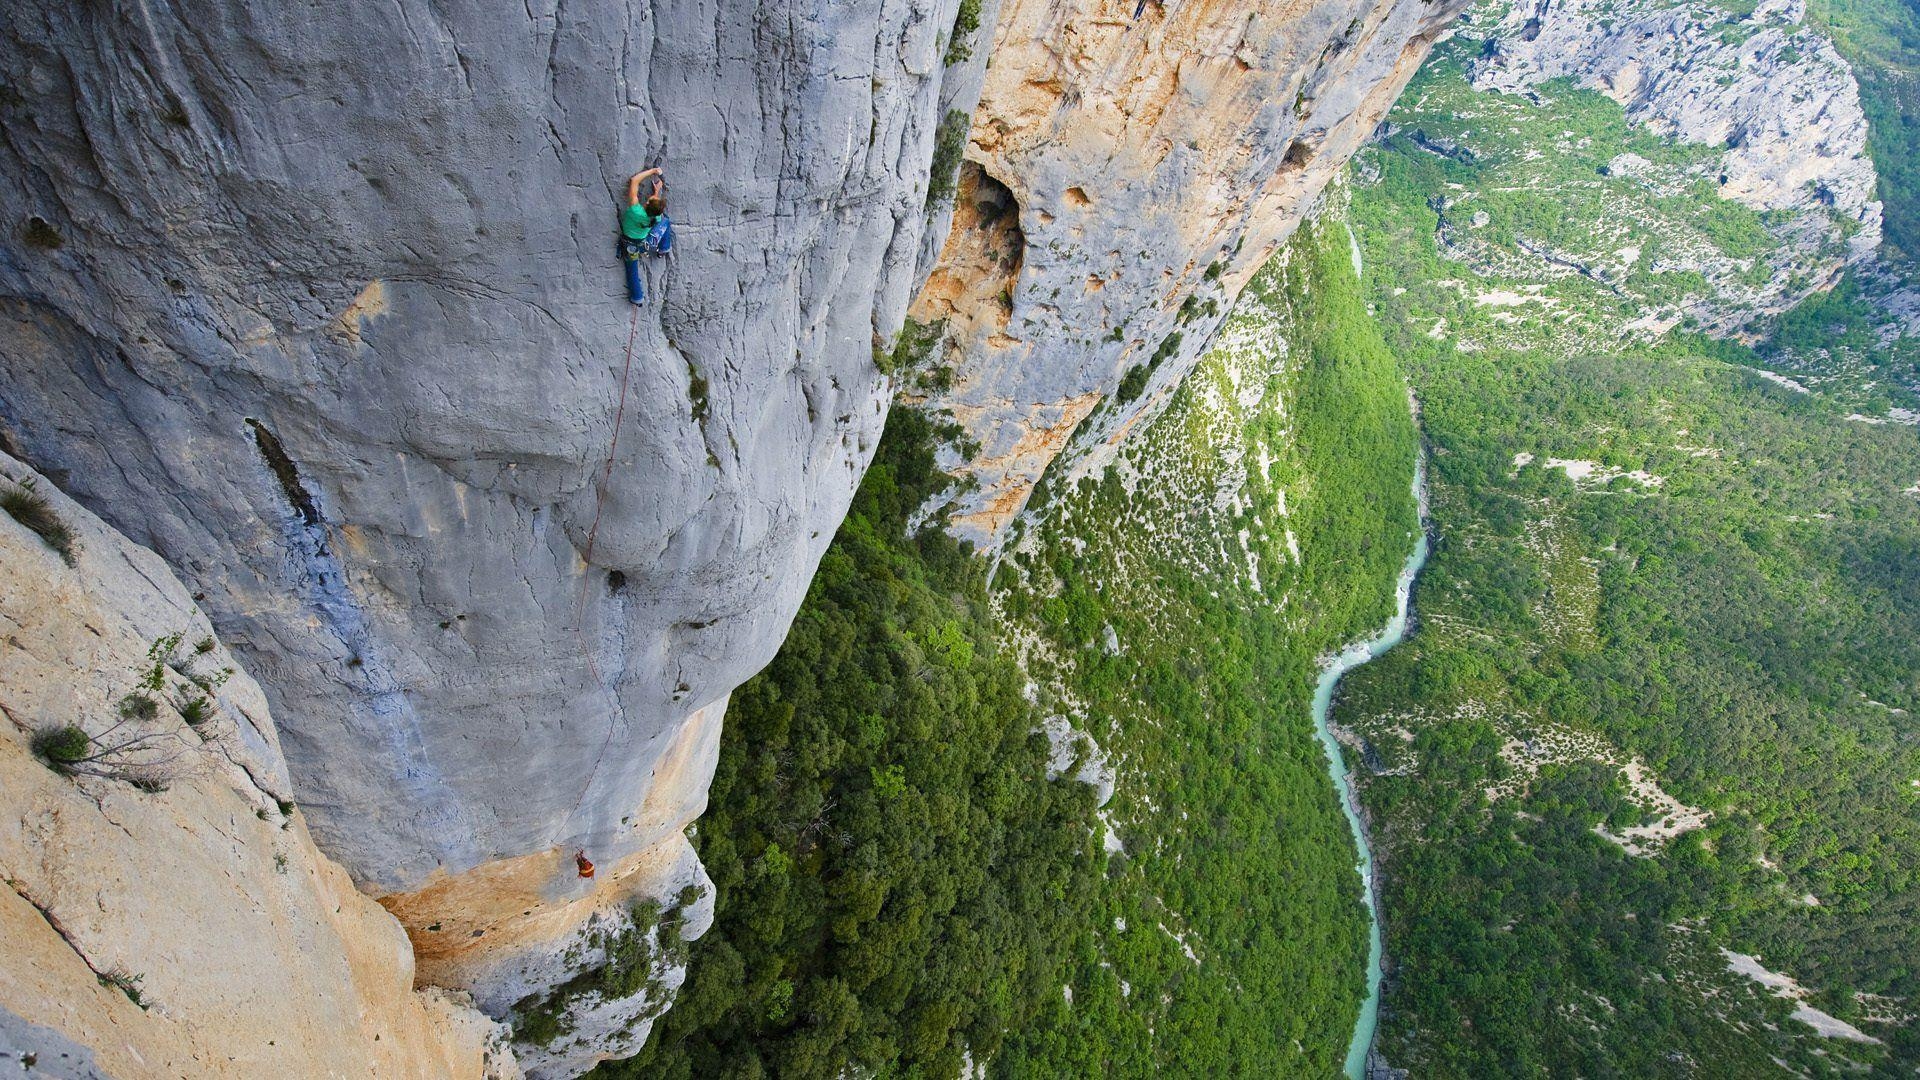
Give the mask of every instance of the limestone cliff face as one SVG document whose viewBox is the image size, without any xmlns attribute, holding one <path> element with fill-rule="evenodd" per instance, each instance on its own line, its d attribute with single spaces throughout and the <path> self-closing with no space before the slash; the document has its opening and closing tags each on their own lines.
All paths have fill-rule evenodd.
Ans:
<svg viewBox="0 0 1920 1080">
<path fill-rule="evenodd" d="M 11 515 L 0 514 L 0 878 L 0 1059 L 13 1066 L 34 1058 L 26 1076 L 199 1077 L 518 1077 L 501 1028 L 461 1000 L 439 990 L 415 993 L 413 958 L 402 926 L 315 849 L 295 804 L 266 697 L 217 638 L 181 583 L 154 554 L 125 540 L 13 459 L 0 453 L 0 488 L 35 480 L 59 520 L 78 534 L 72 567 Z M 69 726 L 85 729 L 94 742 L 65 776 L 35 757 L 35 737 Z"/>
<path fill-rule="evenodd" d="M 1242 286 L 1295 228 L 1314 199 L 1375 127 L 1464 2 L 1233 0 L 1172 2 L 1005 0 L 959 177 L 954 218 L 939 260 L 911 312 L 916 320 L 944 327 L 945 341 L 928 362 L 951 370 L 952 389 L 936 394 L 980 449 L 949 463 L 972 482 L 950 520 L 958 535 L 995 544 L 1040 476 L 1074 439 L 1073 471 L 1102 465 L 1120 439 L 1185 376 Z"/>
<path fill-rule="evenodd" d="M 0 416 L 29 456 L 188 576 L 286 715 L 288 755 L 318 836 L 371 888 L 402 892 L 498 858 L 580 845 L 611 861 L 660 841 L 629 824 L 683 727 L 771 657 L 868 459 L 888 401 L 872 347 L 898 325 L 912 287 L 944 48 L 956 0 L 789 6 L 706 2 L 472 5 L 407 1 L 334 10 L 228 0 L 169 5 L 10 5 L 0 31 L 7 85 L 1 192 L 11 236 L 0 271 L 7 376 Z M 654 302 L 630 308 L 613 251 L 613 215 L 628 172 L 664 164 L 680 241 L 675 259 L 649 266 Z M 633 358 L 617 455 L 601 496 L 630 338 Z"/>
<path fill-rule="evenodd" d="M 917 279 L 934 131 L 942 109 L 967 111 L 987 50 L 947 66 L 958 0 L 872 0 L 796 5 L 727 0 L 501 5 L 418 0 L 319 7 L 231 0 L 73 5 L 27 1 L 0 13 L 0 214 L 8 234 L 0 253 L 0 426 L 20 453 L 182 574 L 274 702 L 297 795 L 323 848 L 410 922 L 429 979 L 470 987 L 495 1014 L 569 974 L 557 958 L 604 911 L 701 883 L 683 828 L 702 810 L 726 694 L 773 655 L 870 457 L 891 395 L 873 352 L 898 329 Z M 613 246 L 615 209 L 629 173 L 652 163 L 666 167 L 678 252 L 646 267 L 652 302 L 629 306 Z M 591 882 L 573 874 L 577 848 L 603 868 Z M 470 934 L 468 948 L 445 946 L 435 923 Z M 511 911 L 491 890 L 511 879 Z"/>
</svg>

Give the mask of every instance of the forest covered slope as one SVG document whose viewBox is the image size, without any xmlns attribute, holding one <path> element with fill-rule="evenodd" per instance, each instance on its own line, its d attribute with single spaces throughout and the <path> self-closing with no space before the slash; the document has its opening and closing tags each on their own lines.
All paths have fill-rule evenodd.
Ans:
<svg viewBox="0 0 1920 1080">
<path fill-rule="evenodd" d="M 1655 135 L 1601 91 L 1548 81 L 1522 97 L 1474 89 L 1464 71 L 1497 23 L 1478 20 L 1421 74 L 1392 118 L 1392 134 L 1360 160 L 1354 207 L 1373 308 L 1423 399 L 1438 544 L 1417 592 L 1421 628 L 1408 644 L 1353 677 L 1337 718 L 1354 733 L 1386 870 L 1385 915 L 1392 963 L 1382 1049 L 1414 1075 L 1830 1075 L 1856 1068 L 1898 1076 L 1914 1068 L 1920 913 L 1920 755 L 1913 726 L 1920 686 L 1920 441 L 1914 434 L 1915 351 L 1884 299 L 1909 273 L 1895 251 L 1854 266 L 1836 288 L 1773 320 L 1769 304 L 1720 290 L 1722 313 L 1741 313 L 1752 348 L 1700 335 L 1687 320 L 1662 333 L 1645 318 L 1675 296 L 1712 294 L 1717 259 L 1804 267 L 1792 222 L 1712 197 L 1674 197 L 1672 184 L 1729 151 Z M 1543 239 L 1563 250 L 1634 248 L 1640 259 L 1608 279 L 1556 272 L 1538 258 Z M 1878 189 L 1889 206 L 1901 204 L 1897 165 Z M 1745 34 L 1738 12 L 1717 13 L 1730 38 Z"/>
</svg>

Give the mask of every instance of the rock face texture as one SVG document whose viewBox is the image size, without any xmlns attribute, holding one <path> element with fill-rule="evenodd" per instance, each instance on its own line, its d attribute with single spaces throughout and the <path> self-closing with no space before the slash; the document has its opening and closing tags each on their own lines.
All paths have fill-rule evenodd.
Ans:
<svg viewBox="0 0 1920 1080">
<path fill-rule="evenodd" d="M 763 4 L 735 0 L 499 5 L 404 0 L 341 10 L 226 0 L 166 4 L 14 4 L 0 15 L 0 210 L 9 238 L 0 252 L 0 424 L 14 448 L 182 574 L 274 702 L 298 796 L 320 844 L 414 930 L 501 913 L 464 886 L 543 867 L 547 920 L 535 931 L 483 925 L 487 960 L 423 949 L 433 978 L 552 970 L 556 942 L 629 893 L 666 897 L 699 874 L 682 829 L 702 808 L 725 695 L 773 655 L 871 455 L 891 393 L 872 356 L 898 329 L 917 279 L 935 126 L 986 60 L 946 65 L 959 0 Z M 678 251 L 646 266 L 651 303 L 629 306 L 613 246 L 615 206 L 630 173 L 650 163 L 666 167 Z M 572 873 L 576 849 L 606 869 L 589 883 Z M 499 1014 L 502 996 L 465 981 Z M 507 941 L 541 951 L 504 960 Z"/>
<path fill-rule="evenodd" d="M 954 2 L 826 4 L 799 18 L 780 5 L 686 2 L 526 8 L 409 2 L 338 12 L 197 0 L 82 15 L 61 5 L 14 5 L 0 33 L 8 79 L 4 205 L 16 235 L 0 273 L 9 308 L 4 420 L 18 444 L 81 497 L 184 571 L 288 716 L 288 754 L 318 835 L 366 885 L 391 892 L 527 851 L 586 845 L 608 859 L 656 843 L 627 825 L 682 726 L 770 658 L 859 477 L 884 418 L 887 388 L 872 364 L 873 339 L 895 329 L 912 287 L 942 56 Z M 648 267 L 655 302 L 630 308 L 613 251 L 613 214 L 628 173 L 651 162 L 667 166 L 678 254 Z M 600 494 L 626 374 L 620 445 Z"/>
<path fill-rule="evenodd" d="M 1377 124 L 1465 2 L 1232 0 L 1146 3 L 1135 18 L 1136 0 L 1004 0 L 959 182 L 953 221 L 938 263 L 911 311 L 916 321 L 944 326 L 945 340 L 926 361 L 952 381 L 934 400 L 954 414 L 978 449 L 948 462 L 974 485 L 961 493 L 950 522 L 959 536 L 996 544 L 1042 474 L 1073 440 L 1071 475 L 1104 464 L 1119 440 L 1187 374 L 1239 290 L 1298 224 L 1308 207 Z"/>
<path fill-rule="evenodd" d="M 1875 200 L 1876 173 L 1866 148 L 1867 125 L 1852 70 L 1823 36 L 1803 27 L 1805 0 L 1766 0 L 1742 18 L 1712 4 L 1620 5 L 1604 0 L 1516 3 L 1498 23 L 1474 31 L 1485 34 L 1489 47 L 1470 72 L 1475 88 L 1521 94 L 1551 78 L 1571 78 L 1620 102 L 1631 120 L 1667 137 L 1724 149 L 1715 179 L 1720 195 L 1762 211 L 1779 211 L 1792 217 L 1779 230 L 1791 242 L 1770 280 L 1732 307 L 1777 313 L 1836 280 L 1841 268 L 1871 259 L 1881 243 L 1882 204 Z M 1706 311 L 1707 321 L 1731 326 L 1740 316 L 1718 318 Z"/>
<path fill-rule="evenodd" d="M 0 514 L 0 878 L 0 1048 L 8 1068 L 35 1057 L 26 1075 L 142 1077 L 508 1077 L 520 1075 L 498 1025 L 446 991 L 415 992 L 413 959 L 403 927 L 316 850 L 295 805 L 266 697 L 220 642 L 184 587 L 152 552 L 135 546 L 41 481 L 56 519 L 79 535 L 72 567 L 11 515 Z M 37 735 L 76 725 L 94 739 L 68 776 L 49 767 L 32 752 Z M 37 477 L 17 461 L 0 453 L 0 490 Z"/>
</svg>

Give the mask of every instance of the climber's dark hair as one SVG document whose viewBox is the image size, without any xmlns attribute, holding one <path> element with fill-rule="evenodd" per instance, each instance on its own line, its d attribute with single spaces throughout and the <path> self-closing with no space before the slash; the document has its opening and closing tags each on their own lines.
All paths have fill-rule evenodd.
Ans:
<svg viewBox="0 0 1920 1080">
<path fill-rule="evenodd" d="M 662 215 L 665 211 L 665 202 L 662 196 L 655 194 L 650 196 L 645 200 L 644 207 L 648 214 L 655 217 Z"/>
</svg>

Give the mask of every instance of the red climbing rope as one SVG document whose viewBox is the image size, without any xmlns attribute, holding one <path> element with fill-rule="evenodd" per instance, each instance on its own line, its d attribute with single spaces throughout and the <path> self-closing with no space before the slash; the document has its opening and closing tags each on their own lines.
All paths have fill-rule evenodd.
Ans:
<svg viewBox="0 0 1920 1080">
<path fill-rule="evenodd" d="M 597 485 L 595 511 L 584 555 L 583 581 L 576 612 L 576 622 L 590 669 L 597 679 L 599 675 L 584 635 L 584 609 L 591 581 L 590 573 L 599 524 L 612 468 L 615 460 L 620 432 L 622 427 L 635 339 L 640 308 L 636 304 L 632 309 L 629 334 L 627 341 L 616 417 L 601 481 Z"/>
<path fill-rule="evenodd" d="M 576 628 L 587 667 L 597 682 L 601 677 L 585 632 L 584 619 L 586 601 L 592 580 L 592 560 L 598 527 L 622 428 L 640 307 L 635 304 L 630 324 L 614 426 L 610 441 L 609 451 L 597 489 L 595 511 L 584 555 L 583 581 L 576 611 Z M 616 718 L 610 716 L 606 736 L 569 815 L 577 812 L 591 786 L 612 739 Z M 575 857 L 580 865 L 580 877 L 592 877 L 592 865 L 581 852 Z"/>
</svg>

